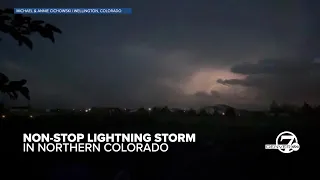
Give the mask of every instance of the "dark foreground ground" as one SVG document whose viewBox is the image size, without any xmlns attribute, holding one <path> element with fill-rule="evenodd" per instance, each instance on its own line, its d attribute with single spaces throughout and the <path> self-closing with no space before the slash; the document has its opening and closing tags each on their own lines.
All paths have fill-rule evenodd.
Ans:
<svg viewBox="0 0 320 180">
<path fill-rule="evenodd" d="M 0 179 L 27 179 L 78 180 L 115 179 L 116 174 L 123 171 L 130 175 L 130 179 L 139 180 L 171 180 L 234 179 L 313 179 L 318 176 L 319 166 L 319 118 L 295 117 L 271 118 L 264 117 L 256 118 L 244 118 L 230 119 L 219 117 L 169 117 L 128 116 L 109 118 L 99 118 L 91 116 L 57 116 L 32 119 L 24 118 L 10 118 L 1 120 L 1 159 L 2 169 Z M 164 153 L 107 153 L 103 152 L 97 153 L 22 153 L 22 133 L 29 132 L 45 133 L 74 132 L 92 132 L 96 133 L 123 132 L 180 132 L 197 133 L 197 143 L 189 144 L 171 144 L 168 152 Z M 264 150 L 264 144 L 274 144 L 277 135 L 283 131 L 291 131 L 297 136 L 300 146 L 300 150 L 289 154 L 284 154 L 277 150 Z"/>
</svg>

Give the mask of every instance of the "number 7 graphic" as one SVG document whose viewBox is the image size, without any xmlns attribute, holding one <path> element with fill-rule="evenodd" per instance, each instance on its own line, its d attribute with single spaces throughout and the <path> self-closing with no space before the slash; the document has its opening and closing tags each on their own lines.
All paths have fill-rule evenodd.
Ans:
<svg viewBox="0 0 320 180">
<path fill-rule="evenodd" d="M 289 143 L 288 144 L 288 145 L 292 145 L 292 143 L 295 137 L 290 135 L 285 135 L 281 136 L 280 142 L 281 141 L 285 139 L 290 139 Z"/>
</svg>

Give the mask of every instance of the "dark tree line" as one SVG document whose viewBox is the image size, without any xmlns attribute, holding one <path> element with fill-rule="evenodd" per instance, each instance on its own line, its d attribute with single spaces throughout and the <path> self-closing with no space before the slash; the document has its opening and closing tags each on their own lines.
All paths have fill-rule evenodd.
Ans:
<svg viewBox="0 0 320 180">
<path fill-rule="evenodd" d="M 279 105 L 279 104 L 274 101 L 273 101 L 270 106 L 269 112 L 275 114 L 273 115 L 277 116 L 282 113 L 284 113 L 292 115 L 298 114 L 311 115 L 309 116 L 316 115 L 320 115 L 320 105 L 312 107 L 311 105 L 306 102 L 305 101 L 301 107 L 297 106 L 286 104 Z"/>
<path fill-rule="evenodd" d="M 44 38 L 51 40 L 51 42 L 55 43 L 54 33 L 62 34 L 62 31 L 58 28 L 41 20 L 35 20 L 30 17 L 19 14 L 14 14 L 14 10 L 9 8 L 5 9 L 0 9 L 0 31 L 4 34 L 10 35 L 15 41 L 17 41 L 19 46 L 26 45 L 31 51 L 33 48 L 33 43 L 30 38 L 30 36 L 36 33 L 40 34 Z M 6 94 L 12 99 L 18 99 L 18 92 L 22 94 L 25 98 L 30 99 L 29 89 L 25 85 L 27 82 L 27 80 L 23 79 L 19 81 L 9 81 L 9 78 L 4 74 L 0 72 L 0 89 L 1 93 Z M 2 40 L 0 37 L 0 41 Z"/>
</svg>

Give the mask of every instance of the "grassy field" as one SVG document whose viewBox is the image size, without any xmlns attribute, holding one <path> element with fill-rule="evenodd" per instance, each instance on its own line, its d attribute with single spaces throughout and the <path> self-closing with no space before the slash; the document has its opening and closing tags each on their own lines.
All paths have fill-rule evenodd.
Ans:
<svg viewBox="0 0 320 180">
<path fill-rule="evenodd" d="M 14 179 L 21 175 L 35 179 L 112 179 L 121 169 L 129 173 L 132 179 L 213 179 L 222 178 L 226 179 L 233 178 L 245 179 L 252 178 L 284 178 L 295 177 L 299 174 L 310 175 L 314 167 L 311 162 L 316 160 L 318 143 L 317 138 L 317 131 L 320 127 L 318 118 L 302 117 L 239 117 L 232 119 L 226 117 L 198 116 L 154 115 L 124 115 L 116 117 L 103 117 L 89 114 L 80 116 L 70 115 L 39 117 L 34 119 L 13 117 L 1 120 L 2 154 L 6 155 L 3 162 L 6 167 L 5 174 L 9 174 Z M 98 133 L 121 132 L 147 132 L 151 133 L 160 132 L 181 132 L 196 133 L 197 142 L 189 144 L 170 144 L 169 152 L 163 153 L 30 153 L 22 153 L 22 133 L 28 132 L 49 132 L 53 133 L 64 132 L 91 132 Z M 288 154 L 284 154 L 277 150 L 264 150 L 264 144 L 274 144 L 277 136 L 281 131 L 292 131 L 297 137 L 301 147 L 299 151 Z"/>
</svg>

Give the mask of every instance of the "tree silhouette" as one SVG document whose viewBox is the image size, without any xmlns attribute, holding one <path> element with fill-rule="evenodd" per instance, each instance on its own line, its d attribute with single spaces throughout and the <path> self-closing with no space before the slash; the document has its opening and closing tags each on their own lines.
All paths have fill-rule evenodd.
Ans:
<svg viewBox="0 0 320 180">
<path fill-rule="evenodd" d="M 41 20 L 34 20 L 30 17 L 19 14 L 14 14 L 14 10 L 9 8 L 5 9 L 0 9 L 0 31 L 6 34 L 10 35 L 17 41 L 19 46 L 22 46 L 24 43 L 29 49 L 33 50 L 33 44 L 29 37 L 31 34 L 38 33 L 44 38 L 50 39 L 53 43 L 55 42 L 54 33 L 62 34 L 62 31 L 58 28 Z M 11 99 L 18 99 L 18 91 L 26 98 L 30 101 L 29 89 L 24 86 L 28 80 L 23 79 L 19 81 L 9 81 L 8 77 L 2 73 L 0 73 L 0 91 L 5 94 L 8 94 Z M 0 40 L 1 42 L 1 37 Z"/>
<path fill-rule="evenodd" d="M 146 109 L 142 107 L 140 108 L 136 111 L 136 112 L 140 114 L 146 114 L 150 112 L 146 110 Z"/>
<path fill-rule="evenodd" d="M 225 112 L 225 116 L 232 118 L 235 118 L 236 117 L 236 113 L 234 108 L 230 107 L 228 107 Z"/>
<path fill-rule="evenodd" d="M 55 42 L 54 33 L 58 33 L 60 34 L 63 32 L 58 28 L 41 20 L 32 20 L 32 18 L 27 16 L 24 16 L 20 14 L 14 14 L 14 10 L 12 9 L 0 9 L 0 31 L 7 34 L 11 35 L 16 41 L 18 41 L 19 46 L 22 46 L 24 44 L 31 49 L 33 48 L 33 44 L 31 40 L 27 37 L 35 33 L 39 33 L 43 38 L 47 38 L 51 40 L 53 43 Z"/>
<path fill-rule="evenodd" d="M 305 101 L 301 109 L 303 114 L 308 115 L 312 115 L 313 113 L 313 108 L 307 103 Z"/>
<path fill-rule="evenodd" d="M 191 116 L 197 115 L 196 110 L 195 110 L 191 108 L 192 109 L 187 110 L 187 114 Z"/>
<path fill-rule="evenodd" d="M 167 106 L 166 106 L 162 108 L 161 111 L 163 113 L 167 113 L 171 112 Z"/>
<path fill-rule="evenodd" d="M 199 112 L 199 116 L 208 116 L 209 115 L 205 109 L 201 109 Z"/>
<path fill-rule="evenodd" d="M 319 105 L 317 106 L 316 106 L 314 110 L 315 110 L 315 112 L 317 115 L 318 117 L 320 114 L 320 105 Z"/>
<path fill-rule="evenodd" d="M 23 79 L 19 81 L 9 81 L 9 78 L 2 73 L 0 73 L 0 89 L 1 93 L 9 95 L 10 99 L 16 100 L 18 97 L 18 92 L 20 92 L 26 99 L 30 100 L 29 90 L 28 88 L 24 86 L 27 82 L 27 80 Z"/>
<path fill-rule="evenodd" d="M 280 112 L 281 114 L 281 107 L 275 102 L 277 101 L 272 101 L 272 103 L 270 105 L 270 112 L 275 114 L 277 116 Z"/>
</svg>

